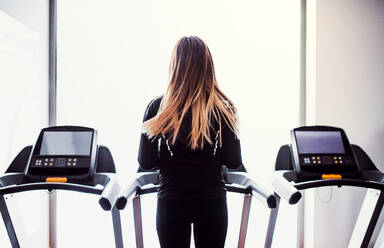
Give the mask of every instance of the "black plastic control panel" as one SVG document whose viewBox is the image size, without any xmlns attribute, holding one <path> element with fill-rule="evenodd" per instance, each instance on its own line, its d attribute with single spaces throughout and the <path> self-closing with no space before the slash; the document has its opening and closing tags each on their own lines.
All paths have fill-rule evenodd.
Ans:
<svg viewBox="0 0 384 248">
<path fill-rule="evenodd" d="M 54 127 L 46 128 L 42 130 L 32 152 L 27 168 L 26 175 L 32 178 L 51 177 L 64 177 L 76 179 L 87 178 L 93 177 L 97 147 L 96 141 L 97 133 L 94 129 L 84 127 L 66 126 L 61 126 L 59 127 Z"/>
<path fill-rule="evenodd" d="M 31 166 L 35 168 L 46 168 L 50 167 L 51 168 L 56 167 L 54 168 L 61 167 L 74 167 L 72 168 L 83 167 L 88 168 L 89 166 L 90 160 L 89 158 L 79 157 L 54 157 L 50 156 L 52 157 L 33 157 L 31 160 Z"/>
<path fill-rule="evenodd" d="M 340 128 L 321 126 L 313 126 L 311 127 L 300 127 L 291 131 L 292 145 L 291 149 L 294 165 L 296 170 L 302 172 L 336 173 L 341 173 L 354 172 L 358 171 L 358 166 L 349 142 L 344 131 Z"/>
</svg>

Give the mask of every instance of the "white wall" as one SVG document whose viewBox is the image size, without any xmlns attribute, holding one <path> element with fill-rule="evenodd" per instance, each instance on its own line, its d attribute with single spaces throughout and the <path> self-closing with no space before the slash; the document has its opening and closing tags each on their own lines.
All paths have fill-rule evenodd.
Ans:
<svg viewBox="0 0 384 248">
<path fill-rule="evenodd" d="M 314 82 L 315 96 L 308 99 L 310 105 L 314 106 L 314 123 L 320 125 L 341 126 L 346 132 L 351 143 L 359 144 L 369 155 L 379 169 L 384 170 L 384 119 L 383 115 L 384 99 L 382 95 L 384 91 L 384 1 L 378 0 L 321 0 L 316 2 L 316 24 L 308 27 L 316 28 L 315 37 L 316 47 L 314 60 L 308 62 L 315 63 L 316 73 Z M 306 220 L 308 239 L 308 232 L 313 232 L 313 240 L 306 240 L 306 247 L 346 247 L 359 211 L 365 190 L 349 187 L 329 187 L 322 189 L 315 190 L 312 196 L 314 200 L 314 215 L 312 220 Z"/>
</svg>

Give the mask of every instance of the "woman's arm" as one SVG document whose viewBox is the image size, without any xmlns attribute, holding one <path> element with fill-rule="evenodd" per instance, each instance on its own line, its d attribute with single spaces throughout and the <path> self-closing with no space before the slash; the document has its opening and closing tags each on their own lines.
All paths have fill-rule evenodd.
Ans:
<svg viewBox="0 0 384 248">
<path fill-rule="evenodd" d="M 234 132 L 226 125 L 222 128 L 222 141 L 221 156 L 222 164 L 231 169 L 235 169 L 240 167 L 242 164 L 240 141 Z"/>
<path fill-rule="evenodd" d="M 142 133 L 141 135 L 139 147 L 138 160 L 140 167 L 144 169 L 152 169 L 157 167 L 158 165 L 158 139 L 150 140 L 147 136 L 146 134 Z M 156 115 L 158 110 L 158 106 L 156 106 L 159 99 L 155 99 L 149 103 L 144 115 L 143 122 L 144 122 L 152 118 Z"/>
</svg>

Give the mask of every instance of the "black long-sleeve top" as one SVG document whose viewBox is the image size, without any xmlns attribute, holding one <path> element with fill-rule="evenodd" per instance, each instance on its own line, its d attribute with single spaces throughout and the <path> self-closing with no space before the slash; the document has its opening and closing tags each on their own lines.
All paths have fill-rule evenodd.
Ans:
<svg viewBox="0 0 384 248">
<path fill-rule="evenodd" d="M 221 172 L 222 164 L 232 169 L 236 169 L 242 165 L 240 142 L 236 135 L 229 128 L 224 121 L 222 124 L 222 146 L 220 147 L 216 141 L 218 125 L 213 123 L 214 130 L 211 131 L 211 136 L 214 144 L 205 143 L 203 149 L 191 150 L 188 146 L 188 136 L 191 129 L 192 115 L 189 110 L 185 116 L 182 122 L 178 136 L 174 145 L 171 145 L 165 136 L 159 137 L 151 141 L 146 135 L 142 133 L 139 147 L 138 162 L 143 169 L 160 169 L 160 187 L 158 195 L 159 198 L 190 198 L 194 197 L 207 198 L 218 198 L 225 197 L 226 193 Z M 143 122 L 152 118 L 157 114 L 162 97 L 159 97 L 150 102 L 144 114 Z"/>
</svg>

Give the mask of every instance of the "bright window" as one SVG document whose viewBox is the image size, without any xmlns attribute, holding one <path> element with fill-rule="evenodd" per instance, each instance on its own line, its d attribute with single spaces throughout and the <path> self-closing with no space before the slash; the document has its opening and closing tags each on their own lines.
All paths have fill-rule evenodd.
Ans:
<svg viewBox="0 0 384 248">
<path fill-rule="evenodd" d="M 16 155 L 27 145 L 33 145 L 41 128 L 48 126 L 48 12 L 46 0 L 37 0 L 32 3 L 21 0 L 2 0 L 0 4 L 0 111 L 1 118 L 0 127 L 0 173 L 4 173 Z M 30 191 L 21 193 L 4 195 L 21 248 L 22 247 L 46 247 L 48 238 L 48 228 L 46 224 L 48 220 L 48 194 L 44 191 Z M 11 247 L 5 227 L 1 219 L 0 230 L 0 247 Z"/>
<path fill-rule="evenodd" d="M 58 124 L 91 126 L 99 131 L 99 143 L 108 146 L 112 151 L 122 184 L 127 184 L 133 178 L 138 167 L 137 156 L 139 138 L 144 110 L 151 99 L 163 93 L 167 85 L 168 68 L 171 50 L 179 38 L 186 35 L 196 35 L 205 40 L 212 52 L 219 84 L 223 90 L 234 102 L 239 110 L 241 138 L 244 164 L 252 177 L 267 182 L 274 167 L 275 158 L 279 147 L 289 142 L 289 130 L 299 125 L 300 39 L 300 1 L 272 0 L 227 1 L 219 0 L 212 1 L 150 0 L 133 1 L 125 0 L 67 0 L 58 2 Z M 64 247 L 80 246 L 79 240 L 83 240 L 86 246 L 106 247 L 113 243 L 109 216 L 99 210 L 96 199 L 75 199 L 79 206 L 79 212 L 63 207 L 61 215 L 76 215 L 84 220 L 99 218 L 102 227 L 90 229 L 90 225 L 85 221 L 72 226 L 64 217 L 59 217 L 60 241 Z M 257 247 L 262 246 L 267 222 L 267 212 L 262 204 L 253 201 L 247 240 L 249 246 Z M 155 195 L 150 195 L 143 200 L 145 246 L 152 247 L 157 243 L 155 227 Z M 231 194 L 229 202 L 230 214 L 227 247 L 234 247 L 237 241 L 242 199 Z M 122 213 L 125 246 L 132 247 L 134 240 L 132 211 L 130 207 Z M 297 228 L 285 222 L 279 224 L 287 227 L 277 229 L 275 241 L 286 246 L 294 246 L 296 237 L 280 235 L 278 230 Z M 72 199 L 70 195 L 59 197 L 59 203 L 65 199 Z M 294 217 L 290 222 L 297 223 Z"/>
</svg>

